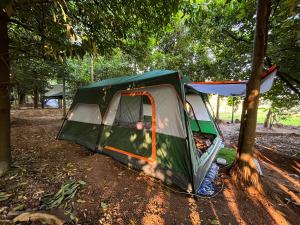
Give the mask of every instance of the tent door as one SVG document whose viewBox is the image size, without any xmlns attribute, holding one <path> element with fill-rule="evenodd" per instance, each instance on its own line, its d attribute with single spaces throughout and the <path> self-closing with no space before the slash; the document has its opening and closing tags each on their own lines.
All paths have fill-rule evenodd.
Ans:
<svg viewBox="0 0 300 225">
<path fill-rule="evenodd" d="M 103 134 L 104 136 L 102 146 L 107 150 L 117 152 L 131 157 L 149 162 L 154 162 L 156 159 L 156 136 L 155 113 L 155 105 L 154 100 L 150 93 L 144 91 L 142 92 L 122 92 L 115 118 L 112 126 L 105 126 Z"/>
</svg>

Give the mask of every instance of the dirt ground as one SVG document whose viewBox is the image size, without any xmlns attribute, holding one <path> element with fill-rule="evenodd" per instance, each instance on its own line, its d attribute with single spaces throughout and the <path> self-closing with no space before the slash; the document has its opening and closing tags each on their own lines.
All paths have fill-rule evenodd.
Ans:
<svg viewBox="0 0 300 225">
<path fill-rule="evenodd" d="M 261 124 L 257 124 L 256 147 L 260 149 L 264 148 L 265 149 L 270 149 L 279 153 L 282 153 L 291 156 L 299 156 L 300 152 L 300 127 L 291 126 L 273 125 L 272 129 L 264 128 Z M 240 123 L 227 123 L 221 122 L 219 125 L 225 138 L 227 145 L 233 145 L 237 143 Z"/>
<path fill-rule="evenodd" d="M 64 141 L 54 140 L 62 122 L 60 110 L 44 109 L 46 110 L 22 110 L 12 111 L 12 145 L 13 165 L 9 173 L 0 179 L 0 191 L 12 194 L 6 201 L 0 201 L 0 224 L 9 224 L 9 220 L 16 215 L 16 207 L 22 208 L 23 211 L 32 211 L 37 209 L 42 196 L 55 192 L 68 180 L 82 180 L 86 183 L 68 204 L 68 209 L 79 224 L 194 224 L 211 225 L 218 224 L 222 225 L 247 224 L 299 224 L 300 212 L 300 196 L 299 189 L 300 161 L 297 152 L 300 148 L 300 133 L 298 128 L 281 128 L 291 131 L 284 134 L 280 132 L 268 132 L 258 129 L 257 146 L 258 150 L 256 154 L 264 173 L 263 182 L 267 186 L 265 195 L 244 193 L 233 186 L 227 174 L 221 173 L 216 184 L 219 191 L 215 197 L 196 199 L 187 195 L 170 190 L 155 179 L 145 176 L 141 173 L 127 168 L 118 162 L 104 155 L 92 153 L 80 146 Z M 227 145 L 235 144 L 239 125 L 221 124 L 221 128 L 227 140 Z"/>
</svg>

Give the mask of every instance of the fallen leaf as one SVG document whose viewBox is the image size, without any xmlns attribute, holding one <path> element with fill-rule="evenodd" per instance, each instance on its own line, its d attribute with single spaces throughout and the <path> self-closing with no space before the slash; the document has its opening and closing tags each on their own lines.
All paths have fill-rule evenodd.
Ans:
<svg viewBox="0 0 300 225">
<path fill-rule="evenodd" d="M 80 199 L 78 199 L 77 202 L 80 203 L 85 203 L 87 201 Z"/>
<path fill-rule="evenodd" d="M 219 225 L 220 224 L 218 219 L 211 219 L 213 220 L 209 219 L 211 225 Z"/>
<path fill-rule="evenodd" d="M 134 219 L 130 219 L 129 222 L 130 225 L 136 225 L 136 220 Z"/>
<path fill-rule="evenodd" d="M 17 206 L 13 208 L 13 211 L 20 211 L 24 209 L 25 207 L 25 205 L 23 204 L 19 204 L 21 205 L 17 205 Z"/>
<path fill-rule="evenodd" d="M 10 177 L 9 180 L 11 180 L 15 178 L 16 176 L 17 178 L 18 173 L 16 173 L 16 174 Z"/>
<path fill-rule="evenodd" d="M 8 200 L 11 195 L 12 194 L 9 194 L 5 192 L 0 192 L 0 202 L 3 201 Z"/>
<path fill-rule="evenodd" d="M 102 202 L 100 203 L 102 211 L 105 212 L 108 208 L 108 204 L 104 202 Z"/>
</svg>

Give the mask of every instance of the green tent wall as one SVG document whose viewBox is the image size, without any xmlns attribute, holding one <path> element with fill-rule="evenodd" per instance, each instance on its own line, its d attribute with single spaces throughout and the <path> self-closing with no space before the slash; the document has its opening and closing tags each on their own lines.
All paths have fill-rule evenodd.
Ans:
<svg viewBox="0 0 300 225">
<path fill-rule="evenodd" d="M 94 83 L 79 89 L 76 94 L 71 107 L 59 133 L 57 138 L 68 140 L 84 146 L 90 149 L 110 156 L 121 162 L 162 180 L 168 184 L 177 186 L 189 192 L 195 192 L 201 183 L 214 158 L 223 143 L 213 119 L 209 121 L 198 121 L 202 132 L 210 133 L 216 136 L 213 143 L 205 153 L 200 156 L 195 146 L 192 131 L 196 129 L 196 122 L 189 118 L 184 107 L 187 91 L 185 85 L 189 80 L 176 71 L 164 70 L 157 70 L 138 75 L 128 76 L 110 79 Z M 125 96 L 134 96 L 142 101 L 147 101 L 147 105 L 152 108 L 152 116 L 142 119 L 152 125 L 150 129 L 138 129 L 133 126 L 123 126 L 107 122 L 112 120 L 111 118 L 123 117 L 128 103 L 133 105 L 126 110 L 137 109 L 130 97 L 126 101 Z M 168 112 L 173 121 L 166 121 L 168 127 L 161 125 L 160 113 Z M 140 115 L 132 115 L 136 110 L 128 113 L 132 118 Z M 120 112 L 122 102 L 126 102 L 122 112 Z M 191 90 L 195 94 L 202 97 L 201 93 Z M 163 109 L 168 106 L 174 109 Z M 115 109 L 113 117 L 111 110 Z M 90 106 L 96 107 L 92 111 Z"/>
</svg>

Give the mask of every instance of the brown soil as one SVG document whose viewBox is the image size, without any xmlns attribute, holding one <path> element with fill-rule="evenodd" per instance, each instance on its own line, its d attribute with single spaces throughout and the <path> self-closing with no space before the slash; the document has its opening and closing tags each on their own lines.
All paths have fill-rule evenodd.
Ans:
<svg viewBox="0 0 300 225">
<path fill-rule="evenodd" d="M 80 224 L 219 224 L 295 224 L 299 224 L 299 180 L 300 164 L 299 159 L 282 153 L 286 153 L 286 149 L 274 148 L 273 144 L 258 148 L 257 155 L 264 172 L 263 178 L 266 195 L 252 194 L 251 196 L 235 188 L 226 174 L 220 174 L 216 186 L 221 190 L 215 197 L 198 199 L 172 191 L 155 179 L 145 176 L 141 173 L 127 168 L 118 162 L 104 155 L 92 153 L 80 146 L 64 141 L 54 140 L 62 122 L 60 110 L 20 110 L 12 112 L 12 143 L 13 167 L 0 181 L 0 190 L 12 194 L 8 200 L 0 202 L 0 225 L 11 218 L 13 208 L 22 204 L 26 210 L 33 210 L 38 208 L 41 196 L 58 191 L 62 184 L 69 180 L 83 180 L 87 183 L 68 204 L 74 216 L 78 219 Z M 299 136 L 291 136 L 293 142 L 285 144 L 291 148 L 295 147 L 295 143 L 299 140 Z M 236 139 L 236 134 L 232 134 L 231 143 Z M 104 203 L 107 205 L 107 210 L 100 206 Z M 226 124 L 221 128 L 226 131 Z"/>
<path fill-rule="evenodd" d="M 279 153 L 283 153 L 291 156 L 295 156 L 300 154 L 300 127 L 285 126 L 279 125 L 275 125 L 272 129 L 268 129 L 259 124 L 257 127 L 256 143 L 258 148 L 270 149 Z M 225 138 L 227 145 L 232 145 L 237 143 L 240 123 L 223 123 L 222 121 L 219 125 Z"/>
</svg>

